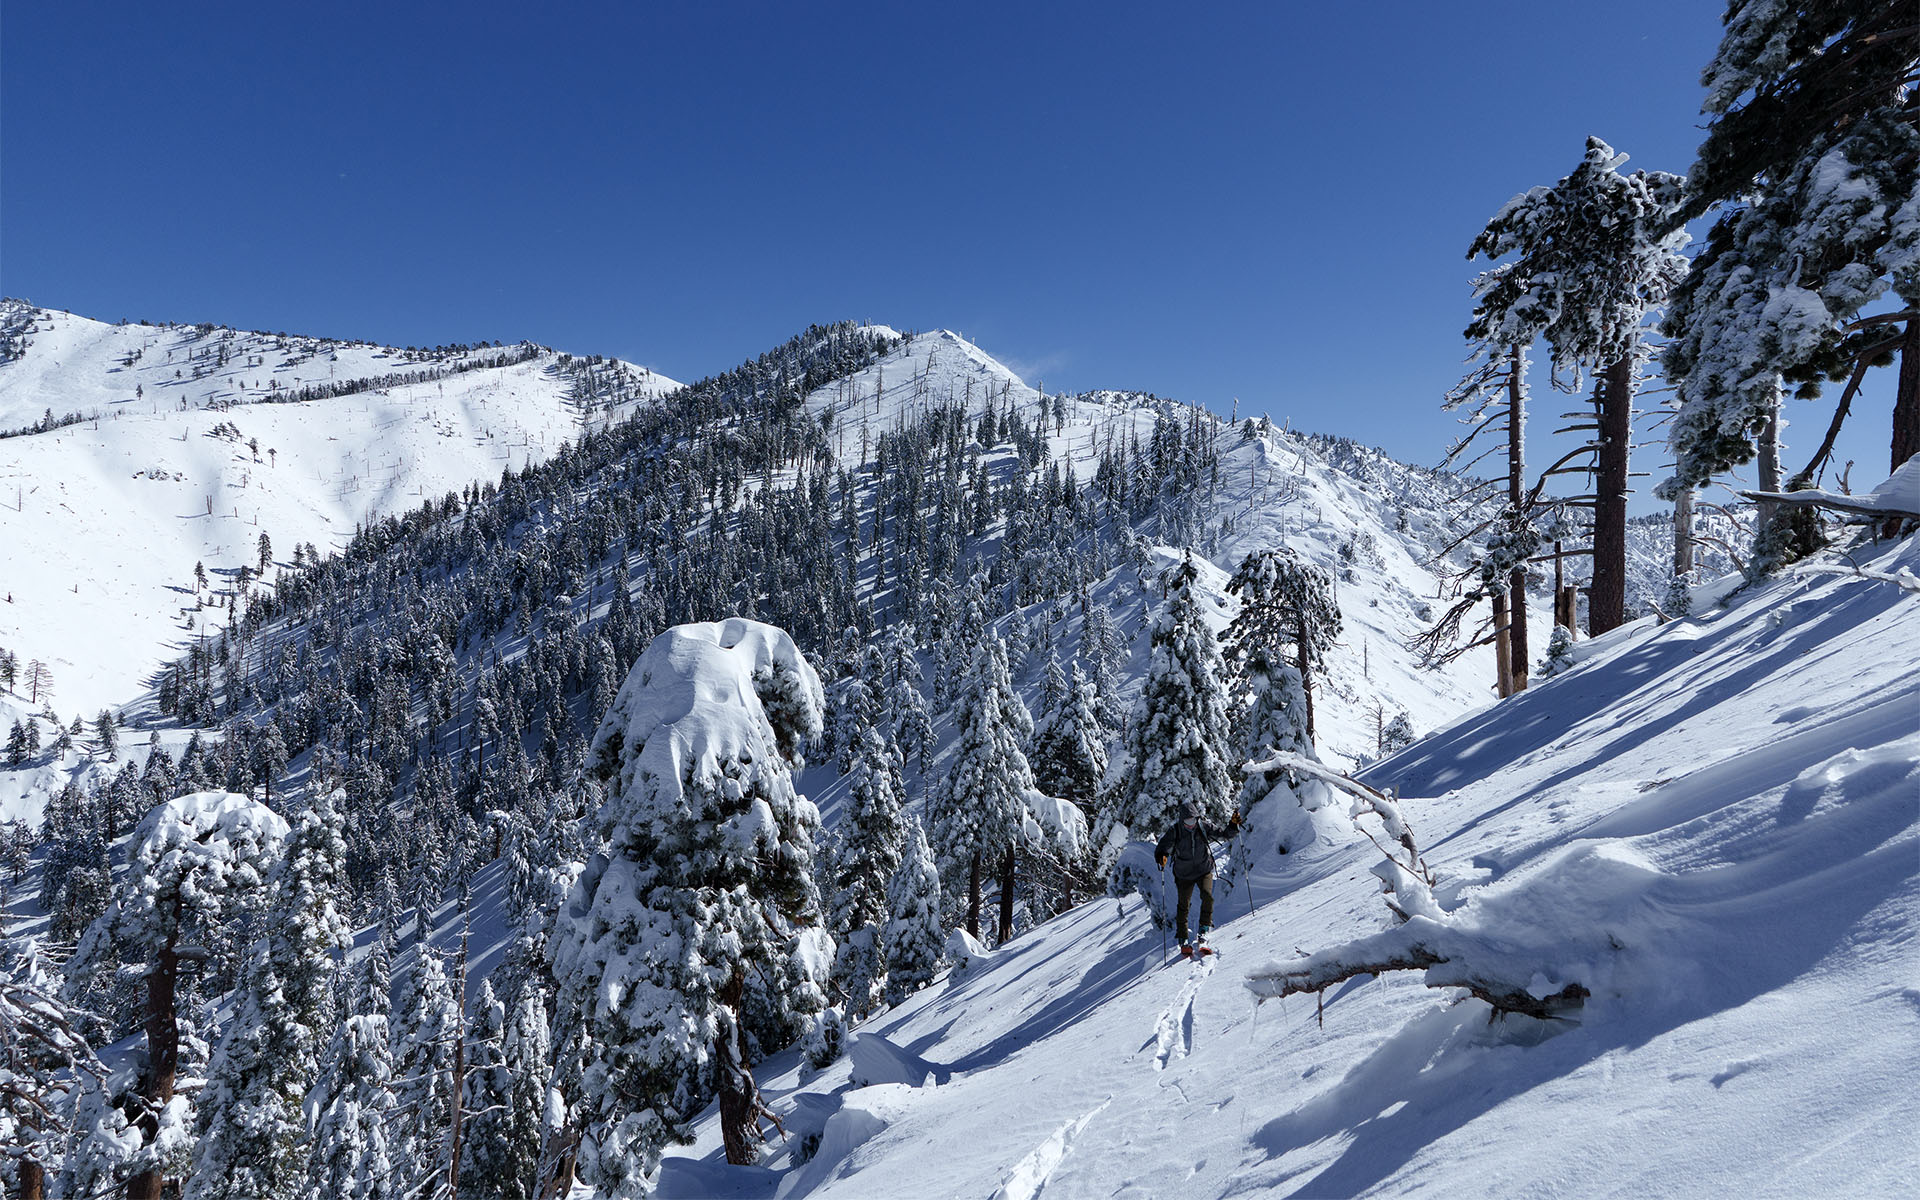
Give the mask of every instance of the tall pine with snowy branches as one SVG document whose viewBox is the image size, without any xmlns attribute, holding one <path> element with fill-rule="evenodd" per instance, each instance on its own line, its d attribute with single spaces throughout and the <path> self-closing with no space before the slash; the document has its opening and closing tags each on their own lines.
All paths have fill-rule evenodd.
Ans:
<svg viewBox="0 0 1920 1200">
<path fill-rule="evenodd" d="M 595 736 L 587 771 L 606 788 L 606 799 L 588 819 L 593 852 L 574 885 L 550 942 L 559 1013 L 558 1077 L 579 1142 L 578 1171 L 602 1195 L 644 1195 L 666 1144 L 690 1140 L 693 1120 L 717 1096 L 728 1161 L 752 1163 L 764 1108 L 751 1073 L 746 1018 L 750 1008 L 796 1022 L 823 1009 L 826 962 L 813 962 L 825 942 L 812 862 L 819 829 L 818 810 L 793 790 L 791 772 L 803 745 L 820 731 L 823 700 L 819 678 L 784 631 L 753 621 L 736 620 L 674 627 L 656 638 L 636 662 Z"/>
<path fill-rule="evenodd" d="M 1165 601 L 1154 616 L 1147 676 L 1126 736 L 1126 762 L 1112 797 L 1103 808 L 1094 841 L 1103 871 L 1111 866 L 1127 840 L 1156 837 L 1190 805 L 1209 826 L 1226 824 L 1240 780 L 1234 755 L 1232 708 L 1224 683 L 1224 665 L 1219 646 L 1195 593 L 1199 570 L 1189 555 L 1164 575 Z"/>
</svg>

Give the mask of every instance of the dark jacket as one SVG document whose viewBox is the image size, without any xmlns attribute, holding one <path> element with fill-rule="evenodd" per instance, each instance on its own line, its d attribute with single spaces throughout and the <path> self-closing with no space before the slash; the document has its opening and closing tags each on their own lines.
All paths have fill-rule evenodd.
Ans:
<svg viewBox="0 0 1920 1200">
<path fill-rule="evenodd" d="M 1177 819 L 1156 844 L 1155 855 L 1157 860 L 1169 860 L 1176 881 L 1197 881 L 1213 873 L 1215 865 L 1209 842 L 1225 839 L 1227 832 L 1209 829 L 1204 823 L 1196 822 L 1191 828 Z"/>
</svg>

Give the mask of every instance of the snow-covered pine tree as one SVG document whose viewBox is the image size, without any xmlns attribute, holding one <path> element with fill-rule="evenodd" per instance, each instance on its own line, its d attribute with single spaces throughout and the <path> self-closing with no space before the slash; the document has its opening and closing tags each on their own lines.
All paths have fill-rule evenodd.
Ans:
<svg viewBox="0 0 1920 1200">
<path fill-rule="evenodd" d="M 505 1016 L 499 1035 L 500 1063 L 496 1070 L 497 1108 L 469 1103 L 470 1130 L 462 1138 L 461 1194 L 493 1200 L 533 1200 L 546 1113 L 546 1087 L 550 1068 L 547 1011 L 540 988 L 529 979 Z"/>
<path fill-rule="evenodd" d="M 1567 671 L 1573 664 L 1572 651 L 1573 641 L 1571 633 L 1563 625 L 1556 625 L 1550 638 L 1546 654 L 1538 666 L 1538 672 L 1542 678 L 1549 678 Z"/>
<path fill-rule="evenodd" d="M 1089 677 L 1099 701 L 1099 713 L 1103 724 L 1109 731 L 1118 731 L 1123 724 L 1125 715 L 1119 695 L 1122 677 L 1128 654 L 1127 638 L 1112 615 L 1104 605 L 1090 601 L 1084 604 L 1085 616 L 1079 656 L 1087 665 Z"/>
<path fill-rule="evenodd" d="M 1823 380 L 1848 380 L 1832 425 L 1836 432 L 1868 367 L 1902 356 L 1895 401 L 1891 460 L 1896 469 L 1920 446 L 1920 321 L 1920 195 L 1920 128 L 1915 127 L 1912 77 L 1920 59 L 1920 34 L 1904 5 L 1877 0 L 1841 0 L 1818 4 L 1747 0 L 1726 6 L 1723 41 L 1703 74 L 1709 127 L 1690 177 L 1686 218 L 1720 207 L 1706 246 L 1666 314 L 1663 371 L 1676 388 L 1677 411 L 1670 433 L 1676 472 L 1657 491 L 1669 499 L 1757 456 L 1759 491 L 1782 491 L 1778 419 L 1785 385 L 1804 397 L 1816 396 Z M 1756 569 L 1781 560 L 1791 539 L 1767 539 L 1773 506 L 1766 505 Z M 1861 311 L 1892 289 L 1904 303 L 1901 310 L 1860 319 Z M 1793 482 L 1810 481 L 1832 448 L 1832 436 Z"/>
<path fill-rule="evenodd" d="M 560 1014 L 558 1075 L 579 1140 L 578 1170 L 600 1194 L 641 1195 L 666 1143 L 690 1138 L 690 1122 L 717 1093 L 728 1161 L 753 1162 L 761 1104 L 749 1066 L 741 1022 L 749 990 L 777 1014 L 801 1018 L 824 1007 L 824 994 L 796 976 L 792 949 L 818 945 L 821 909 L 810 866 L 820 822 L 815 807 L 793 791 L 790 765 L 820 727 L 823 698 L 818 677 L 784 630 L 739 618 L 677 627 L 658 636 L 636 662 L 594 738 L 587 772 L 606 786 L 606 800 L 589 819 L 595 852 L 583 868 L 550 941 Z"/>
<path fill-rule="evenodd" d="M 352 1014 L 342 1022 L 327 1050 L 324 1067 L 309 1100 L 314 1114 L 310 1161 L 306 1172 L 312 1195 L 357 1200 L 401 1200 L 413 1192 L 392 1153 L 389 1127 L 394 1124 L 393 1066 L 385 1014 Z"/>
<path fill-rule="evenodd" d="M 1030 733 L 1032 720 L 1012 690 L 1003 643 L 990 633 L 977 645 L 972 665 L 957 695 L 959 738 L 951 768 L 929 797 L 928 811 L 933 843 L 938 847 L 944 875 L 967 896 L 967 930 L 978 938 L 984 872 L 1010 863 L 1023 828 L 1026 792 L 1034 786 L 1030 766 L 1023 750 L 1022 723 Z M 1001 937 L 1009 935 L 1004 919 Z"/>
<path fill-rule="evenodd" d="M 423 940 L 416 949 L 417 961 L 392 1009 L 388 1023 L 394 1062 L 393 1087 L 398 1123 L 389 1144 L 394 1166 L 413 1190 L 435 1177 L 443 1179 L 449 1174 L 448 1137 L 459 1092 L 454 1073 L 455 1043 L 463 1036 L 463 1024 L 447 969 L 440 953 Z"/>
<path fill-rule="evenodd" d="M 1379 752 L 1382 756 L 1395 754 L 1413 743 L 1417 739 L 1409 715 L 1405 710 L 1401 710 L 1386 726 L 1380 737 Z"/>
<path fill-rule="evenodd" d="M 459 1194 L 488 1200 L 521 1199 L 532 1182 L 533 1157 L 515 1156 L 517 1148 L 506 1134 L 513 1117 L 513 1079 L 505 1058 L 504 1039 L 508 1011 L 495 994 L 490 980 L 483 980 L 469 1029 L 461 1092 L 462 1122 L 459 1152 Z M 532 1147 L 536 1157 L 538 1148 L 537 1140 Z"/>
<path fill-rule="evenodd" d="M 929 756 L 936 744 L 935 730 L 923 691 L 923 676 L 918 657 L 912 624 L 901 622 L 889 631 L 883 650 L 886 666 L 886 707 L 891 727 L 890 734 L 904 762 L 914 762 L 923 778 L 927 769 Z"/>
<path fill-rule="evenodd" d="M 901 863 L 887 884 L 887 904 L 891 916 L 885 928 L 884 943 L 888 949 L 887 1002 L 894 1005 L 932 981 L 943 965 L 946 930 L 942 915 L 942 894 L 939 871 L 923 826 L 917 817 L 907 817 Z"/>
<path fill-rule="evenodd" d="M 1595 430 L 1594 571 L 1589 608 L 1591 633 L 1603 633 L 1624 621 L 1626 521 L 1634 375 L 1647 353 L 1645 320 L 1687 273 L 1681 249 L 1689 239 L 1678 221 L 1685 179 L 1665 172 L 1619 172 L 1626 158 L 1599 138 L 1589 136 L 1580 166 L 1552 187 L 1536 187 L 1509 200 L 1471 245 L 1468 255 L 1505 260 L 1476 281 L 1476 311 L 1466 335 L 1483 358 L 1516 357 L 1539 336 L 1552 348 L 1555 373 L 1570 372 L 1569 390 L 1584 371 L 1599 376 Z M 1509 508 L 1526 515 L 1539 499 L 1538 485 L 1523 496 L 1517 448 L 1509 479 Z M 1514 641 L 1513 670 L 1526 671 L 1526 646 Z M 1516 439 L 1520 389 L 1512 387 Z"/>
<path fill-rule="evenodd" d="M 41 1197 L 49 1171 L 57 1171 L 71 1134 L 69 1117 L 74 1109 L 74 1093 L 83 1077 L 97 1081 L 106 1071 L 74 1023 L 75 1012 L 58 997 L 58 981 L 42 957 L 37 939 L 25 938 L 0 943 L 0 1078 L 0 1152 L 15 1196 Z"/>
<path fill-rule="evenodd" d="M 296 820 L 282 859 L 270 876 L 260 936 L 249 950 L 234 1011 L 198 1101 L 200 1138 L 185 1195 L 189 1199 L 306 1197 L 307 1127 L 301 1104 L 317 1070 L 325 1030 L 333 1026 L 332 985 L 335 952 L 350 944 L 352 930 L 335 903 L 345 884 L 345 849 L 333 794 L 322 794 Z"/>
<path fill-rule="evenodd" d="M 67 972 L 70 992 L 117 963 L 123 976 L 140 982 L 144 991 L 145 1056 L 126 1113 L 101 1100 L 89 1109 L 95 1127 L 77 1131 L 82 1138 L 114 1146 L 130 1200 L 160 1200 L 165 1178 L 183 1176 L 192 1147 L 193 1114 L 187 1097 L 175 1093 L 183 1046 L 179 988 L 183 963 L 216 937 L 223 926 L 257 903 L 267 874 L 278 858 L 288 825 L 276 813 L 242 795 L 205 791 L 172 799 L 152 809 L 133 832 L 126 887 L 83 937 Z M 108 1123 L 114 1127 L 110 1138 L 99 1138 Z"/>
<path fill-rule="evenodd" d="M 1218 645 L 1193 590 L 1199 572 L 1189 555 L 1164 575 L 1165 601 L 1153 619 L 1148 673 L 1126 735 L 1127 761 L 1111 798 L 1104 806 L 1094 841 L 1102 873 L 1111 869 L 1127 839 L 1157 837 L 1185 806 L 1192 806 L 1207 825 L 1225 825 L 1240 778 L 1233 753 L 1231 701 L 1223 684 L 1224 665 Z"/>
<path fill-rule="evenodd" d="M 904 832 L 902 805 L 904 799 L 897 748 L 870 727 L 858 733 L 847 809 L 836 851 L 828 918 L 837 946 L 832 975 L 833 989 L 842 997 L 847 1017 L 859 1018 L 872 1010 L 881 998 L 886 972 L 886 957 L 882 934 L 887 914 L 885 887 L 900 865 Z"/>
<path fill-rule="evenodd" d="M 1098 789 L 1108 767 L 1106 732 L 1098 716 L 1098 700 L 1091 681 L 1075 661 L 1056 707 L 1037 725 L 1031 761 L 1035 787 L 1046 794 L 1071 800 L 1085 812 L 1094 812 Z"/>
<path fill-rule="evenodd" d="M 1309 747 L 1315 737 L 1312 679 L 1324 668 L 1325 655 L 1336 643 L 1343 623 L 1331 574 L 1286 546 L 1248 554 L 1227 586 L 1240 598 L 1241 608 L 1229 630 L 1229 648 L 1242 671 L 1258 654 L 1268 665 L 1280 660 L 1286 646 L 1292 645 L 1299 688 L 1300 715 Z M 1269 694 L 1269 707 L 1282 708 L 1293 702 L 1285 687 Z M 1279 679 L 1268 666 L 1269 677 Z"/>
</svg>

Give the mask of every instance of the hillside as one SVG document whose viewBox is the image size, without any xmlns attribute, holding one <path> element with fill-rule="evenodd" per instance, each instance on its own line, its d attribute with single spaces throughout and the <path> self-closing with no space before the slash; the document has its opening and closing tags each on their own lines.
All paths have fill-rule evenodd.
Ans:
<svg viewBox="0 0 1920 1200">
<path fill-rule="evenodd" d="M 1875 579 L 1832 559 L 1810 564 L 1697 619 L 1620 629 L 1578 670 L 1458 722 L 1373 769 L 1366 778 L 1398 789 L 1448 922 L 1543 991 L 1579 980 L 1593 996 L 1562 1020 L 1490 1019 L 1488 1005 L 1405 972 L 1329 987 L 1321 1012 L 1309 996 L 1257 1004 L 1247 979 L 1393 925 L 1369 870 L 1381 853 L 1361 832 L 1318 817 L 1312 851 L 1274 856 L 1259 833 L 1300 818 L 1267 813 L 1244 842 L 1253 874 L 1222 899 L 1217 958 L 1169 965 L 1140 898 L 1090 901 L 864 1025 L 851 1057 L 815 1076 L 785 1056 L 762 1071 L 788 1137 L 765 1168 L 725 1167 L 711 1113 L 687 1156 L 667 1159 L 661 1196 L 1112 1196 L 1617 1194 L 1635 1196 L 1896 1194 L 1920 1166 L 1904 1102 L 1920 1060 L 1920 955 L 1909 932 L 1920 917 L 1920 594 L 1889 577 L 1920 566 L 1911 540 L 1853 556 Z"/>
<path fill-rule="evenodd" d="M 8 568 L 0 610 L 0 646 L 53 668 L 57 712 L 87 715 L 129 702 L 151 685 L 154 669 L 229 623 L 222 607 L 242 566 L 260 576 L 260 537 L 269 536 L 273 553 L 263 573 L 269 585 L 297 550 L 331 554 L 364 524 L 545 460 L 584 429 L 599 428 L 678 384 L 629 364 L 584 361 L 531 345 L 414 351 L 201 325 L 113 325 L 8 301 L 1 315 L 16 329 L 0 362 L 0 432 L 30 427 L 50 411 L 55 428 L 0 437 L 0 542 L 6 545 Z M 204 564 L 208 583 L 196 587 L 195 564 Z"/>
</svg>

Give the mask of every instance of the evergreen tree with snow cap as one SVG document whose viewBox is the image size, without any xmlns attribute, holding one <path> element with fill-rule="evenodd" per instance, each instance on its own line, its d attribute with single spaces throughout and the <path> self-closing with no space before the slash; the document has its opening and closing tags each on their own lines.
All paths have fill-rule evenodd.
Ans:
<svg viewBox="0 0 1920 1200">
<path fill-rule="evenodd" d="M 908 817 L 901 863 L 888 883 L 887 900 L 891 916 L 885 928 L 884 941 L 888 951 L 887 1000 L 894 1005 L 932 981 L 943 966 L 946 930 L 942 915 L 940 878 L 934 855 L 918 817 Z"/>
<path fill-rule="evenodd" d="M 112 963 L 118 963 L 123 977 L 138 981 L 144 991 L 145 1054 L 133 1092 L 119 1109 L 103 1101 L 90 1110 L 96 1122 L 83 1138 L 112 1126 L 118 1131 L 97 1145 L 112 1144 L 131 1200 L 159 1200 L 164 1179 L 184 1175 L 192 1144 L 193 1112 L 188 1098 L 176 1091 L 182 1060 L 184 998 L 180 995 L 182 965 L 204 955 L 226 925 L 258 905 L 267 874 L 280 856 L 288 825 L 279 815 L 242 795 L 204 791 L 169 800 L 150 811 L 133 833 L 127 882 L 105 914 L 88 929 L 68 967 L 68 990 L 83 988 Z"/>
<path fill-rule="evenodd" d="M 1684 219 L 1719 209 L 1705 247 L 1666 315 L 1663 372 L 1676 389 L 1677 410 L 1670 432 L 1676 472 L 1658 490 L 1666 498 L 1757 457 L 1759 491 L 1781 492 L 1780 411 L 1785 387 L 1804 397 L 1818 396 L 1823 381 L 1848 381 L 1833 424 L 1836 431 L 1868 368 L 1900 358 L 1891 443 L 1894 470 L 1920 450 L 1920 264 L 1920 123 L 1913 79 L 1920 64 L 1920 36 L 1909 5 L 1877 0 L 1831 0 L 1818 4 L 1736 0 L 1724 9 L 1724 37 L 1702 77 L 1709 125 L 1689 178 Z M 1787 487 L 1805 486 L 1832 449 L 1832 438 Z M 1892 312 L 1858 316 L 1890 290 L 1902 301 Z"/>
<path fill-rule="evenodd" d="M 932 839 L 941 856 L 943 872 L 950 880 L 964 880 L 968 932 L 979 937 L 984 872 L 996 865 L 1003 865 L 1003 888 L 1025 820 L 1025 794 L 1033 788 L 1032 770 L 1022 747 L 1032 728 L 1032 719 L 1011 686 L 1003 642 L 989 634 L 979 645 L 958 701 L 960 733 L 953 764 L 930 798 L 928 808 Z"/>
<path fill-rule="evenodd" d="M 1153 619 L 1149 671 L 1126 734 L 1127 761 L 1094 835 L 1102 872 L 1110 869 L 1127 839 L 1155 836 L 1190 806 L 1207 826 L 1224 826 L 1230 817 L 1239 778 L 1233 751 L 1231 703 L 1222 682 L 1224 666 L 1219 647 L 1194 592 L 1199 572 L 1190 554 L 1164 575 L 1165 601 Z"/>
<path fill-rule="evenodd" d="M 249 952 L 238 1000 L 199 1100 L 200 1140 L 186 1197 L 291 1198 L 308 1195 L 306 1129 L 302 1103 L 316 1073 L 325 1032 L 332 1024 L 333 955 L 351 942 L 351 930 L 335 900 L 345 885 L 345 846 L 335 808 L 338 794 L 322 794 L 296 821 L 283 858 L 270 877 L 263 930 Z"/>
<path fill-rule="evenodd" d="M 691 1140 L 693 1120 L 717 1094 L 728 1161 L 752 1163 L 763 1107 L 749 1065 L 743 1018 L 750 1001 L 798 1024 L 826 1006 L 812 973 L 821 949 L 831 959 L 812 871 L 819 812 L 793 789 L 791 773 L 803 745 L 820 730 L 823 697 L 818 677 L 786 632 L 757 621 L 735 620 L 675 627 L 657 637 L 634 665 L 594 738 L 586 771 L 606 788 L 606 799 L 587 820 L 593 847 L 549 941 L 559 1011 L 557 1081 L 569 1105 L 567 1117 L 579 1139 L 578 1170 L 598 1193 L 625 1197 L 644 1194 L 666 1144 Z"/>
<path fill-rule="evenodd" d="M 395 1166 L 414 1188 L 435 1176 L 445 1178 L 449 1171 L 448 1138 L 460 1092 L 453 1073 L 456 1045 L 463 1034 L 463 1021 L 442 955 L 424 941 L 417 947 L 417 962 L 393 1008 L 389 1022 L 394 1062 L 394 1095 L 400 1122 L 391 1143 Z"/>
<path fill-rule="evenodd" d="M 829 925 L 837 944 L 832 976 L 833 988 L 844 1000 L 848 1015 L 856 1018 L 872 1010 L 881 996 L 886 970 L 882 930 L 887 914 L 885 886 L 900 865 L 904 832 L 902 809 L 903 791 L 897 750 L 878 731 L 868 728 L 858 734 L 844 833 L 834 856 Z"/>
<path fill-rule="evenodd" d="M 307 1175 L 312 1195 L 358 1200 L 399 1200 L 413 1193 L 391 1151 L 389 1125 L 394 1122 L 393 1065 L 390 1053 L 387 1020 L 384 1014 L 353 1014 L 342 1022 L 327 1051 L 325 1066 L 310 1098 L 314 1121 Z"/>
<path fill-rule="evenodd" d="M 1098 699 L 1089 678 L 1076 661 L 1060 693 L 1058 704 L 1037 727 L 1031 759 L 1035 786 L 1044 793 L 1070 800 L 1084 810 L 1093 811 L 1099 786 L 1108 770 L 1107 736 L 1098 716 Z"/>
</svg>

